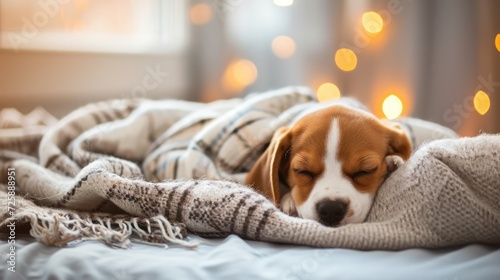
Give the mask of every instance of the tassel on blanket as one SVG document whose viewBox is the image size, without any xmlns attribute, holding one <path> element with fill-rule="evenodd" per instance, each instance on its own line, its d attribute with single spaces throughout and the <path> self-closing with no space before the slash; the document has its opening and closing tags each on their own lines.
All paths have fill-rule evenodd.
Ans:
<svg viewBox="0 0 500 280">
<path fill-rule="evenodd" d="M 111 247 L 128 248 L 134 235 L 139 237 L 138 242 L 153 244 L 162 244 L 166 246 L 167 242 L 181 245 L 190 248 L 195 248 L 199 244 L 187 242 L 183 240 L 187 233 L 185 224 L 179 223 L 170 223 L 164 216 L 158 216 L 147 218 L 122 215 L 114 215 L 106 213 L 94 213 L 62 211 L 55 209 L 37 206 L 20 197 L 16 197 L 18 205 L 23 206 L 22 211 L 18 212 L 6 219 L 8 213 L 0 213 L 3 220 L 0 224 L 0 231 L 5 231 L 11 222 L 15 222 L 17 227 L 24 225 L 29 225 L 31 235 L 37 240 L 47 245 L 60 247 L 87 240 L 99 240 Z"/>
</svg>

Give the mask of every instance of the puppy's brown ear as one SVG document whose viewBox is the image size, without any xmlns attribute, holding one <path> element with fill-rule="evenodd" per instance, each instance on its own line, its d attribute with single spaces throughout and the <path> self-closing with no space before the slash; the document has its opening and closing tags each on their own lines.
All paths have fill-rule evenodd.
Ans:
<svg viewBox="0 0 500 280">
<path fill-rule="evenodd" d="M 398 123 L 386 121 L 383 125 L 386 127 L 389 143 L 388 151 L 388 155 L 401 157 L 403 160 L 407 160 L 410 156 L 412 151 L 412 145 L 410 140 L 408 136 Z"/>
<path fill-rule="evenodd" d="M 279 173 L 281 162 L 290 146 L 290 134 L 288 128 L 283 127 L 278 130 L 274 134 L 270 144 L 262 156 L 258 160 L 249 173 L 246 179 L 246 184 L 252 185 L 254 189 L 258 190 L 262 194 L 269 198 L 277 205 L 279 205 L 280 196 L 279 189 Z"/>
</svg>

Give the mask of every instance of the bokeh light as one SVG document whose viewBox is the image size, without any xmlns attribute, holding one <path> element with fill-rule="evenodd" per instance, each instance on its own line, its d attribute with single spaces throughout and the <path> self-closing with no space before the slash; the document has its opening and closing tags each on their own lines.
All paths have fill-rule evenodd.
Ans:
<svg viewBox="0 0 500 280">
<path fill-rule="evenodd" d="M 272 48 L 273 52 L 277 57 L 285 59 L 290 57 L 294 54 L 296 49 L 296 45 L 293 39 L 287 36 L 279 36 L 272 40 Z"/>
<path fill-rule="evenodd" d="M 193 6 L 190 10 L 190 18 L 192 23 L 196 25 L 202 25 L 208 23 L 212 18 L 213 14 L 212 9 L 210 5 L 206 3 L 201 3 Z"/>
<path fill-rule="evenodd" d="M 324 83 L 319 86 L 316 94 L 319 102 L 324 102 L 337 99 L 341 96 L 339 88 L 334 84 L 330 83 Z"/>
<path fill-rule="evenodd" d="M 354 70 L 357 64 L 357 57 L 355 53 L 350 49 L 346 48 L 342 48 L 338 50 L 337 49 L 335 56 L 335 62 L 336 64 L 339 68 L 340 69 L 344 71 L 350 71 Z"/>
<path fill-rule="evenodd" d="M 382 105 L 382 109 L 385 116 L 388 120 L 394 119 L 400 116 L 403 110 L 403 105 L 401 99 L 395 95 L 392 94 L 385 98 Z"/>
<path fill-rule="evenodd" d="M 248 60 L 244 59 L 238 59 L 240 60 L 235 60 L 229 63 L 224 73 L 222 83 L 225 90 L 231 92 L 238 92 L 242 90 L 249 85 L 255 82 L 258 76 L 258 72 L 255 64 Z"/>
<path fill-rule="evenodd" d="M 481 90 L 479 90 L 475 95 L 473 100 L 474 106 L 474 107 L 479 114 L 483 115 L 487 113 L 490 107 L 490 99 L 488 95 L 485 92 Z"/>
<path fill-rule="evenodd" d="M 273 0 L 274 4 L 281 7 L 287 7 L 292 5 L 293 4 L 293 0 Z"/>
<path fill-rule="evenodd" d="M 495 45 L 498 51 L 500 52 L 500 34 L 497 34 L 495 40 Z"/>
<path fill-rule="evenodd" d="M 371 11 L 363 14 L 362 19 L 362 24 L 364 29 L 368 32 L 374 34 L 381 32 L 383 28 L 383 22 L 382 18 L 378 13 Z"/>
</svg>

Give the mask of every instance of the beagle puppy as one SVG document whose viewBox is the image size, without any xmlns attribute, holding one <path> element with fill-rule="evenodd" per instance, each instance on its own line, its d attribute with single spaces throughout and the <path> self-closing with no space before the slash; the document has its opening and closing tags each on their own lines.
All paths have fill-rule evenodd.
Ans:
<svg viewBox="0 0 500 280">
<path fill-rule="evenodd" d="M 282 127 L 276 131 L 268 147 L 250 171 L 245 182 L 269 198 L 287 214 L 317 221 L 324 225 L 334 227 L 354 223 L 360 223 L 364 221 L 370 209 L 376 193 L 388 174 L 396 169 L 408 159 L 412 151 L 412 145 L 408 136 L 398 124 L 380 120 L 368 112 L 338 104 L 307 112 L 300 116 L 288 127 Z"/>
</svg>

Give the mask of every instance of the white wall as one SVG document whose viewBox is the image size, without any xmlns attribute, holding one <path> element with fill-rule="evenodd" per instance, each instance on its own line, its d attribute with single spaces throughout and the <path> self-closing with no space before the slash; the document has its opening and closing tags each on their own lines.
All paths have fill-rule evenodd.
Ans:
<svg viewBox="0 0 500 280">
<path fill-rule="evenodd" d="M 42 106 L 57 115 L 61 116 L 84 103 L 115 98 L 129 97 L 133 94 L 142 95 L 146 91 L 146 98 L 179 98 L 188 99 L 193 98 L 188 93 L 187 65 L 183 54 L 174 55 L 160 54 L 129 54 L 54 52 L 21 51 L 17 53 L 11 50 L 0 50 L 0 108 L 15 107 L 27 112 L 37 106 Z M 150 74 L 157 71 L 161 72 L 158 74 Z"/>
</svg>

